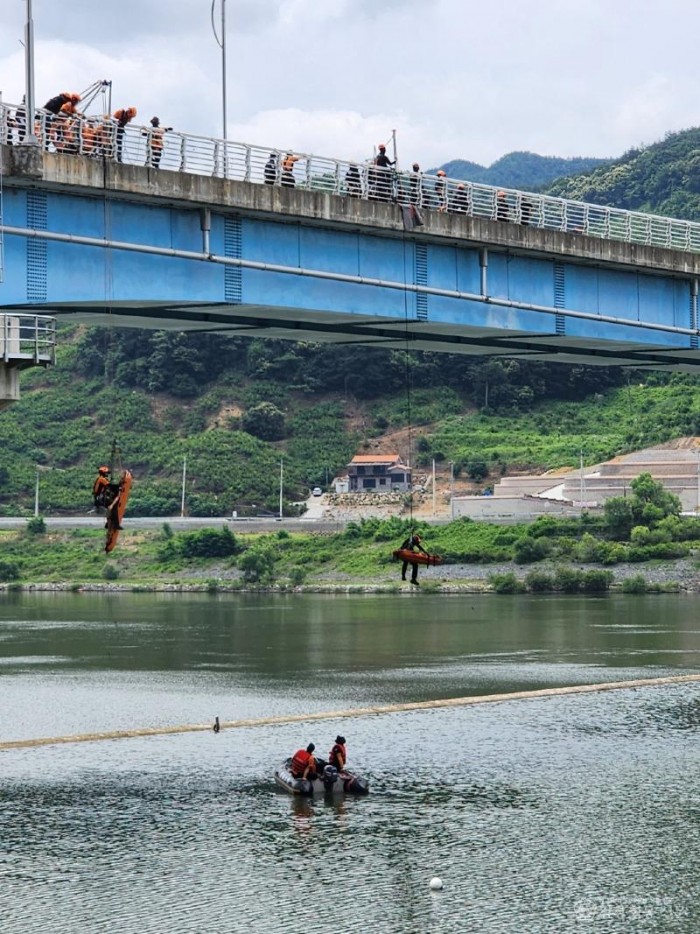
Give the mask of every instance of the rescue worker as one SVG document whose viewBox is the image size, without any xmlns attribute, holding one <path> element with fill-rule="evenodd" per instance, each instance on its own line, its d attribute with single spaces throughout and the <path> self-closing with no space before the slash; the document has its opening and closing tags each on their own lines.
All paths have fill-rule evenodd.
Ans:
<svg viewBox="0 0 700 934">
<path fill-rule="evenodd" d="M 362 185 L 359 167 L 355 164 L 351 164 L 346 172 L 345 179 L 346 190 L 349 197 L 358 198 L 362 197 Z"/>
<path fill-rule="evenodd" d="M 391 198 L 393 183 L 391 169 L 394 164 L 386 154 L 386 147 L 383 143 L 378 146 L 379 153 L 374 160 L 374 195 L 377 200 L 389 201 Z"/>
<path fill-rule="evenodd" d="M 293 172 L 294 163 L 298 162 L 300 157 L 288 152 L 282 163 L 281 186 L 294 187 L 295 185 L 295 180 Z"/>
<path fill-rule="evenodd" d="M 96 508 L 102 507 L 106 507 L 112 497 L 108 495 L 111 484 L 109 478 L 110 470 L 108 466 L 100 466 L 98 469 L 98 474 L 93 485 L 93 491 L 94 504 Z"/>
<path fill-rule="evenodd" d="M 509 209 L 508 199 L 505 191 L 499 190 L 496 196 L 496 220 L 507 222 L 511 220 L 510 207 Z"/>
<path fill-rule="evenodd" d="M 277 180 L 279 172 L 279 158 L 276 152 L 271 152 L 263 170 L 264 176 L 264 183 L 268 185 L 274 185 Z"/>
<path fill-rule="evenodd" d="M 438 211 L 444 212 L 447 207 L 446 180 L 446 174 L 443 169 L 436 172 L 437 177 L 434 188 Z"/>
<path fill-rule="evenodd" d="M 417 534 L 411 534 L 401 545 L 401 550 L 405 550 L 427 554 L 421 544 L 421 537 Z M 401 578 L 405 582 L 408 565 L 411 564 L 412 568 L 412 573 L 410 583 L 417 586 L 419 585 L 418 578 L 418 563 L 408 560 L 404 560 L 402 566 L 402 573 Z"/>
<path fill-rule="evenodd" d="M 146 165 L 157 169 L 159 167 L 163 152 L 164 144 L 164 133 L 172 129 L 171 127 L 161 127 L 159 118 L 155 116 L 150 119 L 151 129 L 144 128 L 141 134 L 147 136 L 147 154 Z"/>
<path fill-rule="evenodd" d="M 137 114 L 137 109 L 133 107 L 118 109 L 113 116 L 116 123 L 116 161 L 122 162 L 123 148 L 123 144 L 126 126 Z"/>
<path fill-rule="evenodd" d="M 344 736 L 338 735 L 332 748 L 329 754 L 328 762 L 340 772 L 344 771 L 347 762 L 346 745 L 346 741 Z"/>
<path fill-rule="evenodd" d="M 75 107 L 81 99 L 81 95 L 76 93 L 68 92 L 63 92 L 46 102 L 43 109 L 48 111 L 56 116 L 60 112 L 64 105 L 69 104 Z M 75 113 L 75 109 L 71 112 Z"/>
<path fill-rule="evenodd" d="M 290 766 L 290 771 L 295 778 L 306 779 L 313 781 L 317 776 L 317 771 L 316 760 L 313 754 L 315 747 L 315 743 L 309 743 L 306 749 L 299 749 L 292 758 Z"/>
<path fill-rule="evenodd" d="M 49 141 L 53 142 L 58 152 L 63 149 L 63 126 L 64 120 L 57 121 L 58 114 L 62 114 L 63 118 L 77 113 L 77 105 L 81 99 L 81 95 L 73 92 L 63 92 L 47 101 L 44 107 L 52 116 L 46 118 L 47 148 Z M 54 122 L 58 124 L 53 126 Z"/>
</svg>

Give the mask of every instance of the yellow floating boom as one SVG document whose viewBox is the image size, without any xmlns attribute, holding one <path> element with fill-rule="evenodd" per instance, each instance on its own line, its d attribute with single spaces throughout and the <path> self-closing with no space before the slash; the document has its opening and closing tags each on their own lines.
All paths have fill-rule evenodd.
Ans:
<svg viewBox="0 0 700 934">
<path fill-rule="evenodd" d="M 539 689 L 506 693 L 393 704 L 350 709 L 224 721 L 220 722 L 220 729 L 235 729 L 336 719 L 353 718 L 419 710 L 425 710 L 525 700 L 626 689 L 684 684 L 700 681 L 700 674 L 682 675 Z M 212 730 L 212 723 L 138 728 L 133 729 L 18 740 L 0 741 L 0 751 L 60 744 L 96 742 L 101 741 L 176 734 Z"/>
</svg>

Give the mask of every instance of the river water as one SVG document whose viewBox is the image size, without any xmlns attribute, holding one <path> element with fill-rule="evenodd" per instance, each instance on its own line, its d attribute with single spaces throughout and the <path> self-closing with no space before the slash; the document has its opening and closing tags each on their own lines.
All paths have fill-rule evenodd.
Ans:
<svg viewBox="0 0 700 934">
<path fill-rule="evenodd" d="M 700 927 L 699 686 L 690 684 L 312 722 L 0 751 L 0 929 L 3 933 L 229 934 L 329 930 L 350 934 L 474 934 L 542 932 L 696 932 Z M 290 714 L 694 672 L 700 668 L 700 601 L 694 596 L 668 595 L 637 597 L 354 596 L 4 594 L 0 599 L 0 740 Z M 281 758 L 311 740 L 325 753 L 338 731 L 347 736 L 350 764 L 372 781 L 365 799 L 297 801 L 276 788 L 271 773 Z M 432 876 L 443 879 L 443 891 L 430 891 Z"/>
</svg>

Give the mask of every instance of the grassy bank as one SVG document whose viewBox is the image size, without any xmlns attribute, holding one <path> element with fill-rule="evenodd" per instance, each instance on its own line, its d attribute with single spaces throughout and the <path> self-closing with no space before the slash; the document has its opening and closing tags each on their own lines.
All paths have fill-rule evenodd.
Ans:
<svg viewBox="0 0 700 934">
<path fill-rule="evenodd" d="M 286 532 L 233 534 L 227 526 L 175 534 L 166 523 L 157 531 L 123 531 L 117 550 L 106 557 L 102 531 L 89 529 L 46 532 L 42 522 L 30 522 L 25 530 L 0 533 L 0 586 L 14 590 L 41 584 L 51 588 L 90 588 L 234 590 L 263 589 L 290 590 L 400 590 L 399 565 L 391 555 L 408 533 L 408 522 L 397 518 L 349 524 L 342 532 L 331 534 Z M 428 550 L 441 555 L 444 563 L 421 573 L 423 591 L 462 591 L 595 593 L 618 587 L 632 593 L 664 589 L 695 589 L 696 570 L 694 540 L 642 542 L 644 536 L 637 531 L 635 542 L 609 541 L 602 521 L 585 518 L 566 520 L 541 519 L 529 525 L 501 526 L 461 519 L 442 527 L 418 526 Z M 678 520 L 685 533 L 698 530 Z"/>
</svg>

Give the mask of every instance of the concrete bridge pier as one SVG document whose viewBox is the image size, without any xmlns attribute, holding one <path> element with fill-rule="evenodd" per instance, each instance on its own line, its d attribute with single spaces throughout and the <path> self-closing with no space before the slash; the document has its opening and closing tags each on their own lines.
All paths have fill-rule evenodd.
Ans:
<svg viewBox="0 0 700 934">
<path fill-rule="evenodd" d="M 15 366 L 2 362 L 0 365 L 0 411 L 19 399 L 19 369 Z"/>
<path fill-rule="evenodd" d="M 55 363 L 55 320 L 44 316 L 30 315 L 0 315 L 0 411 L 20 398 L 20 370 L 33 366 L 45 366 Z"/>
</svg>

